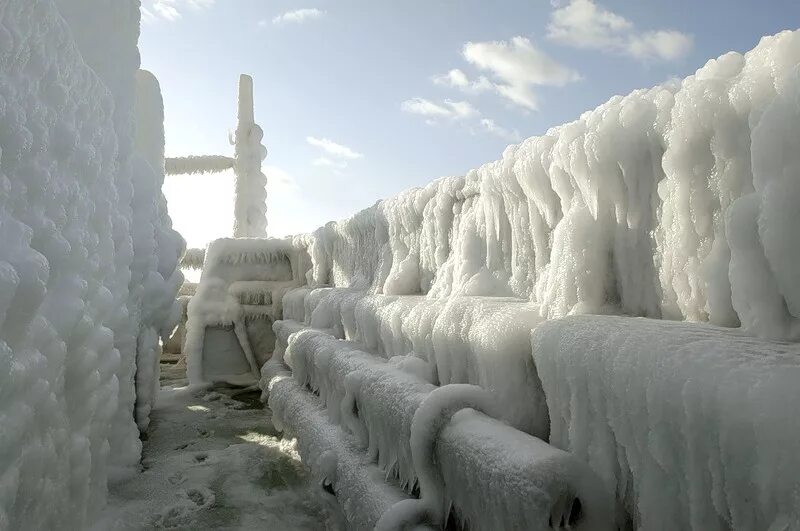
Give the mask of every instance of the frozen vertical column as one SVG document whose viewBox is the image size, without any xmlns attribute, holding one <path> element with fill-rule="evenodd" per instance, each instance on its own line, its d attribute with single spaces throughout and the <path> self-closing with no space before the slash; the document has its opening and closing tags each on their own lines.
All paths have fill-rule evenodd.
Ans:
<svg viewBox="0 0 800 531">
<path fill-rule="evenodd" d="M 261 143 L 263 131 L 254 121 L 253 94 L 253 78 L 243 73 L 240 77 L 239 88 L 238 123 L 235 135 L 235 160 L 234 164 L 235 184 L 234 237 L 266 237 L 266 188 L 267 180 L 261 169 L 261 164 L 266 156 L 266 149 Z"/>
</svg>

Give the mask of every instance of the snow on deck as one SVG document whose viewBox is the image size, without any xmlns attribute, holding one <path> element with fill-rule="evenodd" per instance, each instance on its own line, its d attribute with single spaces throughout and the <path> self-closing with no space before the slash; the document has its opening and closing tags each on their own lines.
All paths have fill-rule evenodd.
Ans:
<svg viewBox="0 0 800 531">
<path fill-rule="evenodd" d="M 259 402 L 257 392 L 223 388 L 194 392 L 189 391 L 181 377 L 184 368 L 162 365 L 168 375 L 159 396 L 148 438 L 144 443 L 141 473 L 111 486 L 108 507 L 94 527 L 95 531 L 126 531 L 151 529 L 242 530 L 283 529 L 317 531 L 345 531 L 337 502 L 309 474 L 298 453 L 293 440 L 282 439 L 269 423 L 269 411 Z"/>
</svg>

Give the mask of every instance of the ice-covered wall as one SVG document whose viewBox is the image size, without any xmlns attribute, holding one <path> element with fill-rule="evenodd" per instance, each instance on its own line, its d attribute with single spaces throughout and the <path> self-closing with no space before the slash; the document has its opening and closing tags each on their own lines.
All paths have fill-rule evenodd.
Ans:
<svg viewBox="0 0 800 531">
<path fill-rule="evenodd" d="M 800 192 L 800 165 L 795 144 L 800 121 L 800 32 L 786 32 L 764 39 L 748 54 L 730 53 L 709 62 L 687 79 L 618 97 L 568 123 L 508 148 L 500 159 L 459 177 L 444 178 L 380 202 L 351 218 L 326 225 L 308 237 L 315 283 L 342 286 L 361 285 L 378 294 L 511 295 L 539 302 L 543 316 L 558 317 L 573 313 L 618 313 L 703 321 L 743 327 L 752 333 L 773 338 L 800 339 L 800 272 L 795 265 L 800 242 L 797 202 Z"/>
<path fill-rule="evenodd" d="M 184 244 L 170 228 L 160 190 L 163 167 L 156 167 L 159 149 L 142 145 L 134 151 L 139 3 L 134 0 L 10 0 L 0 3 L 0 285 L 0 419 L 0 529 L 82 529 L 104 504 L 107 481 L 132 469 L 139 460 L 141 445 L 135 417 L 137 358 L 151 359 L 159 331 L 164 333 L 178 281 L 173 271 Z"/>
<path fill-rule="evenodd" d="M 149 416 L 158 386 L 158 371 L 161 349 L 159 338 L 167 340 L 179 321 L 182 311 L 175 297 L 184 279 L 177 262 L 185 250 L 185 242 L 179 234 L 173 230 L 162 188 L 164 180 L 164 110 L 159 83 L 151 73 L 141 70 L 137 73 L 135 154 L 134 169 L 135 173 L 132 230 L 133 228 L 134 261 L 132 265 L 131 294 L 139 308 L 136 366 L 136 421 L 141 432 L 149 426 Z"/>
</svg>

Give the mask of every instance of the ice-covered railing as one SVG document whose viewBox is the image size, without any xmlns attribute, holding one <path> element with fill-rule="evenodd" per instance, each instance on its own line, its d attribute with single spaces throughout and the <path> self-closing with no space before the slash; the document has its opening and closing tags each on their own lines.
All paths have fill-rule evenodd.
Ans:
<svg viewBox="0 0 800 531">
<path fill-rule="evenodd" d="M 299 439 L 301 455 L 325 484 L 331 484 L 353 529 L 409 529 L 422 524 L 442 529 L 451 514 L 471 529 L 611 529 L 614 508 L 608 490 L 584 462 L 492 417 L 504 416 L 491 394 L 473 385 L 433 385 L 421 359 L 412 356 L 392 358 L 389 362 L 353 342 L 339 340 L 328 330 L 313 329 L 293 320 L 276 321 L 276 352 L 262 370 L 262 386 L 268 399 L 276 426 Z M 292 368 L 291 378 L 284 361 Z M 384 472 L 368 472 L 377 467 Z"/>
<path fill-rule="evenodd" d="M 136 0 L 3 0 L 0 9 L 0 321 L 0 529 L 88 529 L 105 504 L 107 483 L 136 472 L 141 453 L 140 430 L 146 429 L 157 377 L 159 338 L 171 332 L 178 309 L 174 297 L 182 278 L 176 266 L 185 244 L 171 226 L 161 188 L 163 180 L 163 110 L 157 81 L 147 73 L 138 71 L 139 8 Z"/>
<path fill-rule="evenodd" d="M 252 77 L 242 74 L 239 82 L 238 125 L 230 140 L 234 148 L 234 156 L 205 155 L 170 158 L 166 159 L 166 171 L 167 175 L 219 173 L 232 168 L 235 178 L 235 199 L 233 237 L 244 238 L 266 237 L 267 220 L 266 215 L 266 177 L 261 171 L 261 164 L 266 156 L 266 149 L 261 143 L 264 131 L 255 123 L 253 103 L 253 82 Z"/>
<path fill-rule="evenodd" d="M 798 232 L 789 228 L 799 226 L 800 162 L 793 141 L 800 126 L 799 90 L 800 34 L 789 31 L 764 39 L 748 54 L 729 53 L 709 62 L 687 79 L 617 97 L 573 121 L 506 149 L 502 158 L 459 177 L 445 178 L 381 202 L 347 220 L 327 224 L 308 237 L 315 282 L 344 286 L 366 281 L 374 293 L 446 295 L 506 295 L 527 298 L 541 305 L 541 314 L 552 318 L 574 313 L 612 312 L 741 326 L 755 334 L 777 338 L 800 338 L 800 280 L 797 267 Z"/>
</svg>

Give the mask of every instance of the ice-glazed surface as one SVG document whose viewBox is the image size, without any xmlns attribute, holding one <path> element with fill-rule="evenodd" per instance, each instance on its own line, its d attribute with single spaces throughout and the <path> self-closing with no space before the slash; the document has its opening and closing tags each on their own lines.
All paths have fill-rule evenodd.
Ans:
<svg viewBox="0 0 800 531">
<path fill-rule="evenodd" d="M 500 419 L 505 413 L 493 393 L 476 386 L 463 384 L 435 386 L 427 380 L 430 376 L 425 360 L 412 356 L 396 356 L 390 359 L 363 350 L 359 343 L 335 338 L 333 329 L 321 330 L 290 320 L 281 320 L 274 323 L 277 338 L 275 355 L 262 369 L 261 387 L 273 410 L 279 428 L 297 436 L 311 458 L 307 462 L 321 479 L 333 482 L 336 492 L 353 492 L 376 464 L 393 485 L 397 483 L 409 493 L 419 491 L 420 499 L 384 501 L 377 508 L 373 498 L 348 494 L 339 497 L 349 521 L 361 526 L 365 518 L 378 529 L 403 529 L 417 525 L 442 526 L 453 507 L 456 515 L 474 529 L 506 529 L 524 522 L 527 529 L 610 529 L 614 515 L 611 491 L 584 462 L 500 421 L 481 415 L 472 418 L 463 408 L 479 408 Z M 358 459 L 337 460 L 337 438 L 348 441 L 348 452 Z M 340 465 L 355 479 L 357 485 L 342 482 Z M 284 361 L 292 371 L 291 383 Z"/>
<path fill-rule="evenodd" d="M 158 387 L 158 369 L 161 350 L 160 339 L 166 340 L 178 324 L 182 311 L 175 297 L 184 280 L 177 263 L 185 248 L 185 241 L 172 227 L 162 189 L 164 178 L 164 125 L 163 103 L 158 82 L 151 73 L 141 70 L 137 73 L 136 116 L 134 201 L 132 206 L 133 218 L 131 226 L 133 231 L 134 259 L 131 270 L 131 296 L 140 299 L 140 329 L 137 340 L 136 373 L 136 420 L 141 432 L 146 430 Z"/>
<path fill-rule="evenodd" d="M 0 417 L 3 421 L 0 461 L 0 529 L 85 529 L 104 504 L 107 482 L 134 469 L 142 451 L 137 424 L 144 429 L 153 395 L 159 334 L 168 333 L 181 274 L 174 271 L 184 243 L 171 229 L 160 188 L 163 175 L 163 134 L 158 137 L 160 100 L 154 80 L 143 78 L 137 102 L 138 38 L 139 15 L 136 1 L 12 0 L 0 3 L 0 266 Z M 142 127 L 157 136 L 135 143 L 137 114 L 143 118 Z"/>
<path fill-rule="evenodd" d="M 375 466 L 364 460 L 363 455 L 355 441 L 338 427 L 330 422 L 324 410 L 314 396 L 307 392 L 287 373 L 281 374 L 279 370 L 265 376 L 270 382 L 269 405 L 273 412 L 273 420 L 278 428 L 297 437 L 299 453 L 324 485 L 329 486 L 336 494 L 348 522 L 348 529 L 371 530 L 382 514 L 395 503 L 407 498 L 398 486 L 386 481 L 386 475 Z"/>
<path fill-rule="evenodd" d="M 800 526 L 800 505 L 796 494 L 800 488 L 800 423 L 793 406 L 800 398 L 800 347 L 795 343 L 768 342 L 710 325 L 605 316 L 578 316 L 542 323 L 533 333 L 534 356 L 550 410 L 552 444 L 586 460 L 615 492 L 637 529 L 793 529 Z"/>
<path fill-rule="evenodd" d="M 457 518 L 470 529 L 521 529 L 546 531 L 555 529 L 586 530 L 615 530 L 612 494 L 585 462 L 573 455 L 557 449 L 541 440 L 514 429 L 501 422 L 471 410 L 460 410 L 442 431 L 436 443 L 435 454 L 441 473 L 443 492 L 447 505 L 455 508 Z"/>
<path fill-rule="evenodd" d="M 233 138 L 235 150 L 233 167 L 234 171 L 236 196 L 234 210 L 235 221 L 233 231 L 234 236 L 238 238 L 265 238 L 267 234 L 266 202 L 267 194 L 267 179 L 261 170 L 261 164 L 267 153 L 266 149 L 261 143 L 264 131 L 255 123 L 253 101 L 253 79 L 247 75 L 241 75 L 239 84 L 238 125 Z"/>
</svg>

